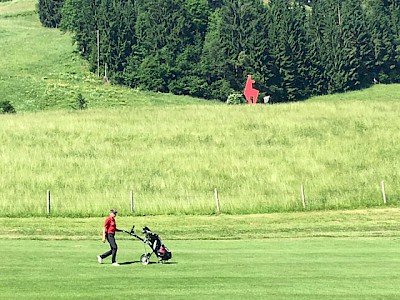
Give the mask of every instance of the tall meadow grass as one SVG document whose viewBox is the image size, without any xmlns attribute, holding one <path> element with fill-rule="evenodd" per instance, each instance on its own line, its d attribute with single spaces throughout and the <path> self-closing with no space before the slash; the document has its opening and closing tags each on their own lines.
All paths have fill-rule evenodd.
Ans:
<svg viewBox="0 0 400 300">
<path fill-rule="evenodd" d="M 58 111 L 0 116 L 0 215 L 41 215 L 45 213 L 46 190 L 52 190 L 52 212 L 57 215 L 101 215 L 112 206 L 128 214 L 130 210 L 129 192 L 134 191 L 135 206 L 137 214 L 210 214 L 215 212 L 214 187 L 218 188 L 222 211 L 226 213 L 249 213 L 302 210 L 300 186 L 305 185 L 307 209 L 329 209 L 377 206 L 382 205 L 381 180 L 385 180 L 388 205 L 399 204 L 399 162 L 400 148 L 398 147 L 400 102 L 390 101 L 338 101 L 317 101 L 269 106 L 227 106 L 215 104 L 111 109 L 96 109 L 80 112 Z M 397 86 L 381 86 L 389 89 Z"/>
</svg>

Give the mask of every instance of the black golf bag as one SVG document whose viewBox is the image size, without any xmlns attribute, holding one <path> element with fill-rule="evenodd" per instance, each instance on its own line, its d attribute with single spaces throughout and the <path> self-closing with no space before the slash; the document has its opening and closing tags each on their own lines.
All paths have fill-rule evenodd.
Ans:
<svg viewBox="0 0 400 300">
<path fill-rule="evenodd" d="M 136 238 L 141 241 L 152 249 L 152 252 L 144 253 L 140 258 L 141 262 L 145 265 L 149 264 L 149 260 L 153 253 L 157 256 L 159 263 L 163 263 L 168 260 L 172 258 L 172 254 L 168 248 L 164 245 L 158 235 L 154 233 L 147 227 L 142 227 L 142 232 L 144 235 L 144 239 L 136 234 L 134 230 L 135 226 L 134 224 L 130 232 L 123 230 L 123 232 L 128 234 Z"/>
<path fill-rule="evenodd" d="M 172 254 L 167 247 L 163 244 L 161 240 L 157 234 L 152 232 L 147 226 L 146 226 L 142 228 L 142 233 L 144 234 L 145 238 L 145 243 L 147 243 L 159 259 L 162 263 L 162 261 L 166 261 L 172 258 Z"/>
</svg>

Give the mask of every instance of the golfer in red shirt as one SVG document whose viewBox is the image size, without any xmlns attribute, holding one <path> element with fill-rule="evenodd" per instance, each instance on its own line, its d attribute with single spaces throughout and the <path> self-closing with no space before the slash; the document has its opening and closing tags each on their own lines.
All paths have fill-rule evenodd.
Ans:
<svg viewBox="0 0 400 300">
<path fill-rule="evenodd" d="M 115 219 L 117 212 L 117 211 L 112 209 L 109 216 L 105 221 L 104 225 L 103 232 L 102 242 L 104 243 L 106 239 L 110 245 L 111 249 L 103 254 L 98 256 L 97 257 L 99 263 L 101 264 L 103 259 L 111 255 L 112 255 L 112 265 L 115 266 L 119 266 L 119 265 L 116 261 L 116 255 L 118 247 L 115 241 L 115 232 L 118 232 L 122 230 L 117 229 Z"/>
</svg>

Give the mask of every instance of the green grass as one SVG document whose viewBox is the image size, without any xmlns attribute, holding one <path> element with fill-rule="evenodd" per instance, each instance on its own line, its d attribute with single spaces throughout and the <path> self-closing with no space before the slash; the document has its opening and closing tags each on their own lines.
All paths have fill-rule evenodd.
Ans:
<svg viewBox="0 0 400 300">
<path fill-rule="evenodd" d="M 246 215 L 194 216 L 128 216 L 124 215 L 117 217 L 118 228 L 128 230 L 135 224 L 138 231 L 144 226 L 148 226 L 163 238 L 170 240 L 199 240 L 267 239 L 331 237 L 336 238 L 364 238 L 385 237 L 400 238 L 400 208 L 394 208 L 378 209 L 318 211 L 310 212 L 282 213 Z M 39 217 L 37 218 L 0 218 L 0 240 L 15 239 L 60 240 L 98 240 L 101 235 L 101 230 L 105 217 L 97 218 L 81 218 Z M 129 239 L 128 235 L 118 234 L 118 239 Z"/>
<path fill-rule="evenodd" d="M 397 268 L 400 262 L 398 252 L 400 203 L 398 149 L 400 100 L 399 86 L 380 85 L 364 91 L 313 98 L 306 102 L 274 106 L 230 107 L 193 98 L 142 92 L 104 84 L 92 74 L 74 51 L 70 36 L 55 29 L 42 28 L 34 11 L 35 0 L 16 0 L 0 4 L 0 101 L 10 100 L 18 111 L 16 115 L 0 115 L 0 246 L 3 259 L 0 265 L 1 299 L 99 299 L 111 296 L 116 299 L 138 298 L 151 299 L 398 299 L 399 274 Z M 173 253 L 172 264 L 142 266 L 138 261 L 144 246 L 123 233 L 118 235 L 118 261 L 128 263 L 118 268 L 97 264 L 95 256 L 108 248 L 99 241 L 104 216 L 111 207 L 119 209 L 118 228 L 130 229 L 133 223 L 139 228 L 145 224 L 159 234 Z M 348 210 L 336 209 L 382 206 L 380 180 L 385 180 L 389 207 Z M 89 111 L 73 111 L 71 107 L 80 92 L 88 101 Z M 52 191 L 52 217 L 44 217 L 47 189 Z M 307 208 L 304 212 L 288 212 L 301 210 L 300 184 L 305 184 Z M 215 215 L 214 187 L 219 189 L 222 215 Z M 133 189 L 135 193 L 136 214 L 130 215 L 129 193 Z"/>
<path fill-rule="evenodd" d="M 35 0 L 20 0 L 0 4 L 0 96 L 0 100 L 10 100 L 17 109 L 17 115 L 0 115 L 0 216 L 44 216 L 46 191 L 52 191 L 52 215 L 57 216 L 101 216 L 113 206 L 125 215 L 130 212 L 129 192 L 134 190 L 136 215 L 161 214 L 215 214 L 214 187 L 218 188 L 223 213 L 238 214 L 295 211 L 302 211 L 300 187 L 304 183 L 307 203 L 306 210 L 324 210 L 382 206 L 380 183 L 385 179 L 388 204 L 395 207 L 400 203 L 399 148 L 396 144 L 400 137 L 400 85 L 378 85 L 363 91 L 314 98 L 304 102 L 278 105 L 238 106 L 234 107 L 187 97 L 142 92 L 112 85 L 105 85 L 87 70 L 87 65 L 75 54 L 70 36 L 55 29 L 48 29 L 41 27 L 34 9 Z M 88 103 L 89 111 L 75 111 L 71 109 L 78 93 L 82 93 Z"/>
<path fill-rule="evenodd" d="M 113 107 L 151 105 L 163 105 L 171 103 L 184 105 L 190 103 L 197 103 L 201 100 L 185 97 L 179 97 L 172 95 L 163 95 L 155 93 L 147 93 L 134 90 L 105 84 L 89 71 L 86 63 L 81 60 L 76 52 L 70 35 L 63 33 L 56 29 L 50 29 L 42 27 L 35 11 L 36 0 L 15 0 L 11 2 L 0 3 L 0 66 L 0 101 L 7 100 L 13 104 L 18 112 L 25 111 L 35 111 L 61 109 L 70 109 L 76 100 L 76 96 L 81 92 L 90 107 Z"/>
<path fill-rule="evenodd" d="M 400 151 L 397 142 L 400 138 L 400 101 L 383 100 L 366 102 L 354 101 L 308 102 L 272 106 L 240 107 L 201 105 L 146 107 L 105 110 L 93 109 L 82 112 L 56 111 L 1 116 L 0 154 L 4 163 L 0 165 L 0 215 L 44 215 L 46 190 L 51 190 L 53 197 L 53 214 L 58 215 L 100 215 L 114 206 L 126 214 L 130 210 L 129 192 L 134 189 L 137 214 L 210 214 L 215 211 L 214 188 L 218 187 L 222 211 L 226 213 L 254 213 L 301 210 L 300 185 L 304 183 L 308 210 L 382 206 L 381 180 L 385 180 L 388 203 L 396 207 L 399 202 L 399 161 Z"/>
<path fill-rule="evenodd" d="M 99 265 L 96 260 L 96 255 L 107 250 L 107 246 L 98 241 L 0 241 L 2 253 L 6 254 L 0 267 L 0 281 L 3 299 L 98 299 L 106 297 L 117 299 L 137 298 L 146 299 L 302 299 L 399 299 L 398 287 L 400 280 L 397 266 L 400 262 L 398 251 L 398 241 L 386 238 L 366 239 L 321 239 L 215 241 L 165 241 L 173 253 L 172 263 L 163 265 L 155 264 L 144 266 L 138 262 L 138 258 L 144 251 L 141 243 L 127 240 L 118 242 L 119 250 L 118 261 L 126 264 L 117 268 L 111 266 L 106 259 L 104 265 Z"/>
<path fill-rule="evenodd" d="M 145 299 L 205 299 L 375 299 L 398 299 L 400 278 L 397 266 L 400 262 L 398 244 L 400 236 L 399 224 L 400 208 L 290 213 L 238 216 L 225 215 L 215 216 L 173 216 L 117 217 L 118 228 L 129 229 L 133 223 L 140 232 L 140 227 L 146 225 L 159 234 L 174 255 L 170 263 L 162 265 L 153 263 L 143 267 L 139 262 L 140 255 L 146 251 L 143 244 L 123 233 L 117 233 L 118 261 L 124 264 L 118 268 L 112 267 L 108 258 L 102 266 L 97 263 L 96 256 L 109 248 L 100 241 L 103 218 L 0 218 L 0 246 L 4 255 L 0 270 L 1 297 L 5 299 L 98 299 L 111 295 L 116 299 L 138 298 Z"/>
</svg>

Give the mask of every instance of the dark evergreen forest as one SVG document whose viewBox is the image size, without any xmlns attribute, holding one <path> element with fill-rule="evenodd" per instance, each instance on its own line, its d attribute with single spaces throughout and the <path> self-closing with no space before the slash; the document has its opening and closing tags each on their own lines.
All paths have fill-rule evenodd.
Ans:
<svg viewBox="0 0 400 300">
<path fill-rule="evenodd" d="M 100 73 L 107 67 L 107 75 L 112 82 L 146 90 L 175 93 L 225 101 L 233 91 L 243 91 L 247 76 L 250 73 L 262 95 L 269 94 L 273 103 L 302 100 L 310 96 L 365 88 L 375 83 L 400 83 L 400 0 L 270 0 L 266 3 L 261 0 L 52 0 L 39 0 L 38 7 L 41 22 L 47 27 L 59 27 L 63 30 L 72 32 L 79 51 L 84 59 L 89 61 L 92 72 L 97 72 L 99 57 Z M 97 45 L 97 31 L 99 35 L 99 52 Z"/>
</svg>

